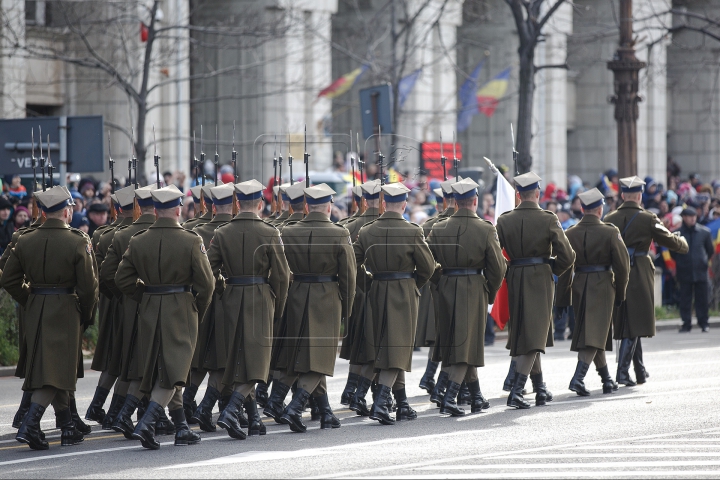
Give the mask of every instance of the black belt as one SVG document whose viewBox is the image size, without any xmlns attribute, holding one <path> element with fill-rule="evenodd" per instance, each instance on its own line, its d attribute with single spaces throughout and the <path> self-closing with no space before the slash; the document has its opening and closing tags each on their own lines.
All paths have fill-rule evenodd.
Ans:
<svg viewBox="0 0 720 480">
<path fill-rule="evenodd" d="M 148 286 L 146 285 L 144 289 L 144 294 L 154 294 L 161 295 L 166 294 L 187 293 L 191 292 L 191 286 L 187 285 L 178 285 L 156 286 Z"/>
<path fill-rule="evenodd" d="M 296 274 L 293 276 L 293 280 L 298 282 L 305 283 L 323 283 L 338 282 L 338 275 L 320 275 L 300 274 Z"/>
<path fill-rule="evenodd" d="M 483 269 L 473 268 L 442 268 L 442 275 L 447 276 L 460 276 L 479 275 L 483 274 Z"/>
<path fill-rule="evenodd" d="M 378 281 L 388 281 L 414 278 L 414 272 L 380 272 L 372 274 L 373 280 Z"/>
<path fill-rule="evenodd" d="M 235 276 L 233 277 L 229 277 L 225 279 L 226 285 L 250 285 L 267 284 L 269 279 L 263 276 Z"/>
<path fill-rule="evenodd" d="M 584 266 L 579 266 L 575 268 L 575 273 L 595 273 L 609 271 L 613 270 L 611 265 L 586 265 Z"/>
<path fill-rule="evenodd" d="M 510 262 L 510 266 L 520 266 L 539 265 L 546 264 L 551 265 L 551 259 L 543 257 L 528 257 L 526 258 L 522 258 L 512 259 Z"/>
<path fill-rule="evenodd" d="M 71 287 L 30 287 L 30 293 L 36 295 L 69 295 L 75 293 L 75 289 Z"/>
</svg>

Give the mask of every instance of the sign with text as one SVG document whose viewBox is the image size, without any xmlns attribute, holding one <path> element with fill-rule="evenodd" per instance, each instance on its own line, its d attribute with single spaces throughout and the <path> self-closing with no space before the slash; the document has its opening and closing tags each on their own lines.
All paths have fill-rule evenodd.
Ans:
<svg viewBox="0 0 720 480">
<path fill-rule="evenodd" d="M 433 179 L 444 180 L 443 175 L 443 170 L 441 160 L 441 153 L 440 142 L 424 142 L 420 144 L 421 158 L 421 169 L 426 172 L 428 178 Z M 450 142 L 443 142 L 442 147 L 442 153 L 446 158 L 446 169 L 448 177 L 453 176 L 453 144 Z M 457 158 L 460 162 L 462 159 L 462 147 L 460 143 L 455 144 Z"/>
</svg>

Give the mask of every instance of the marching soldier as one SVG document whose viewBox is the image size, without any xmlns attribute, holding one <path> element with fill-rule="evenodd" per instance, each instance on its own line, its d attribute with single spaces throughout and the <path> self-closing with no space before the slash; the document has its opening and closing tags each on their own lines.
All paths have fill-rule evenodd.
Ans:
<svg viewBox="0 0 720 480">
<path fill-rule="evenodd" d="M 287 376 L 297 377 L 298 387 L 291 401 L 280 418 L 281 422 L 290 425 L 291 431 L 304 432 L 307 428 L 302 422 L 302 411 L 312 393 L 320 410 L 321 429 L 340 427 L 340 423 L 332 412 L 323 382 L 326 375 L 333 376 L 340 330 L 341 319 L 348 316 L 352 310 L 355 287 L 356 269 L 348 232 L 345 228 L 333 224 L 330 220 L 332 196 L 335 192 L 324 183 L 304 189 L 308 211 L 304 219 L 283 229 L 282 237 L 288 262 L 293 275 L 293 281 L 289 289 L 287 303 L 287 324 L 283 347 L 287 356 Z"/>
<path fill-rule="evenodd" d="M 46 220 L 40 227 L 19 237 L 6 263 L 0 283 L 23 308 L 26 338 L 25 379 L 23 390 L 33 392 L 30 406 L 15 439 L 37 450 L 45 450 L 49 448 L 40 429 L 40 421 L 48 405 L 53 404 L 61 431 L 61 446 L 74 445 L 83 441 L 83 434 L 78 431 L 72 417 L 69 392 L 75 391 L 79 368 L 82 364 L 81 339 L 83 330 L 92 324 L 97 300 L 98 288 L 92 245 L 88 236 L 68 226 L 74 203 L 66 188 L 58 186 L 38 194 Z"/>
<path fill-rule="evenodd" d="M 119 309 L 119 298 L 115 297 L 107 285 L 101 280 L 99 284 L 100 296 L 104 298 L 107 305 L 107 310 L 101 320 L 98 330 L 98 338 L 91 369 L 101 372 L 94 396 L 84 418 L 100 424 L 104 423 L 106 413 L 103 406 L 111 389 L 120 375 L 121 354 L 120 347 L 115 340 L 121 336 L 122 321 Z M 135 189 L 132 185 L 116 191 L 114 195 L 115 207 L 118 217 L 117 225 L 104 229 L 97 244 L 96 257 L 100 268 L 112 243 L 115 233 L 124 227 L 133 223 L 133 210 L 135 194 Z M 118 385 L 119 390 L 127 389 L 127 385 Z"/>
<path fill-rule="evenodd" d="M 372 324 L 374 345 L 374 368 L 380 371 L 377 382 L 379 388 L 369 417 L 385 425 L 392 425 L 396 422 L 390 415 L 391 391 L 397 403 L 397 420 L 413 419 L 417 416 L 408 404 L 405 389 L 405 372 L 411 371 L 412 357 L 418 310 L 419 290 L 430 278 L 435 270 L 436 265 L 420 227 L 405 220 L 402 215 L 406 206 L 409 189 L 400 183 L 382 186 L 385 213 L 373 222 L 361 228 L 357 239 L 353 246 L 357 265 L 373 276 L 370 287 L 363 287 L 366 292 Z"/>
<path fill-rule="evenodd" d="M 374 358 L 374 341 L 371 324 L 368 320 L 366 309 L 366 293 L 363 289 L 367 287 L 362 269 L 358 269 L 358 275 L 356 281 L 356 291 L 352 313 L 347 322 L 346 334 L 339 357 L 349 360 L 350 366 L 347 384 L 341 396 L 341 404 L 349 405 L 350 409 L 363 416 L 369 416 L 370 412 L 367 406 L 365 397 L 375 376 L 373 364 Z M 356 242 L 361 228 L 377 219 L 379 215 L 379 207 L 381 186 L 379 180 L 373 180 L 360 185 L 365 205 L 364 212 L 355 219 L 346 224 L 352 242 Z"/>
<path fill-rule="evenodd" d="M 216 431 L 216 427 L 212 422 L 212 411 L 216 403 L 225 393 L 221 384 L 227 359 L 226 336 L 223 311 L 220 297 L 223 293 L 216 283 L 216 288 L 210 305 L 204 319 L 200 324 L 198 333 L 197 344 L 194 353 L 191 367 L 190 384 L 184 391 L 184 404 L 186 398 L 194 399 L 197 390 L 207 374 L 209 374 L 207 390 L 202 400 L 192 415 L 192 420 L 198 423 L 203 431 L 210 432 Z M 234 186 L 231 182 L 220 186 L 210 188 L 214 213 L 213 219 L 208 223 L 195 227 L 192 231 L 200 235 L 206 248 L 210 247 L 215 231 L 232 220 L 232 204 L 234 196 Z M 229 392 L 221 402 L 221 406 L 225 404 L 229 398 Z"/>
<path fill-rule="evenodd" d="M 614 339 L 621 340 L 616 381 L 627 386 L 637 385 L 629 375 L 630 362 L 634 365 L 637 383 L 644 384 L 648 376 L 642 357 L 641 337 L 651 337 L 655 335 L 654 292 L 654 265 L 648 253 L 653 241 L 672 251 L 686 254 L 689 250 L 687 242 L 684 238 L 671 233 L 655 215 L 644 210 L 641 205 L 645 182 L 637 176 L 620 179 L 623 203 L 617 210 L 606 217 L 606 221 L 616 226 L 620 231 L 630 258 L 630 274 L 625 302 L 614 309 Z"/>
<path fill-rule="evenodd" d="M 182 228 L 178 222 L 181 213 L 182 193 L 174 185 L 151 191 L 157 219 L 148 229 L 135 235 L 130 241 L 115 275 L 115 283 L 122 292 L 138 301 L 138 353 L 142 372 L 141 391 L 150 395 L 150 403 L 132 434 L 145 448 L 158 449 L 160 445 L 154 434 L 154 427 L 160 415 L 168 405 L 176 425 L 181 425 L 176 434 L 176 445 L 180 439 L 186 444 L 198 443 L 199 437 L 189 429 L 186 422 L 179 388 L 185 384 L 188 375 L 197 338 L 199 319 L 203 318 L 212 297 L 214 281 L 201 236 Z"/>
<path fill-rule="evenodd" d="M 184 229 L 191 230 L 200 225 L 207 223 L 212 220 L 212 214 L 211 203 L 207 202 L 207 198 L 203 199 L 203 188 L 200 184 L 190 188 L 195 206 L 195 214 L 193 218 L 189 219 L 182 223 Z M 203 203 L 205 206 L 206 212 L 203 214 Z"/>
<path fill-rule="evenodd" d="M 584 214 L 580 222 L 567 230 L 566 234 L 576 255 L 574 267 L 565 272 L 559 279 L 556 306 L 567 307 L 572 303 L 576 321 L 570 350 L 578 352 L 578 362 L 575 373 L 568 388 L 581 396 L 591 395 L 583 382 L 590 365 L 593 361 L 603 384 L 603 394 L 609 394 L 618 388 L 609 372 L 605 352 L 612 350 L 611 330 L 613 305 L 624 302 L 630 269 L 629 258 L 619 231 L 614 225 L 602 222 L 604 196 L 597 188 L 579 194 Z"/>
<path fill-rule="evenodd" d="M 539 207 L 540 183 L 541 178 L 532 172 L 514 177 L 521 203 L 514 209 L 498 217 L 497 230 L 500 242 L 510 259 L 507 277 L 510 311 L 508 347 L 511 356 L 516 363 L 516 370 L 507 406 L 524 409 L 531 407 L 523 398 L 523 390 L 529 374 L 536 394 L 536 405 L 543 405 L 552 398 L 543 381 L 540 359 L 540 353 L 544 353 L 547 346 L 552 346 L 552 311 L 555 285 L 552 274 L 559 276 L 572 266 L 575 255 L 556 215 Z"/>
<path fill-rule="evenodd" d="M 292 225 L 300 221 L 304 218 L 304 211 L 306 203 L 304 193 L 304 183 L 297 183 L 285 187 L 283 194 L 283 202 L 287 198 L 289 205 L 288 211 L 289 215 L 287 219 L 276 225 L 280 230 L 289 225 Z"/>
<path fill-rule="evenodd" d="M 352 222 L 363 213 L 362 204 L 362 189 L 361 185 L 354 185 L 352 189 L 353 204 L 355 208 L 354 212 L 350 215 L 338 221 L 337 224 L 341 226 L 346 226 L 348 222 Z"/>
<path fill-rule="evenodd" d="M 239 213 L 226 225 L 217 229 L 210 245 L 208 257 L 215 276 L 224 275 L 225 290 L 221 298 L 225 329 L 227 333 L 227 359 L 222 383 L 232 387 L 233 393 L 218 419 L 218 425 L 226 429 L 230 437 L 240 439 L 247 438 L 238 420 L 244 404 L 248 415 L 250 436 L 265 434 L 265 428 L 257 411 L 257 405 L 251 394 L 256 383 L 268 380 L 273 334 L 273 319 L 283 311 L 289 284 L 290 272 L 278 230 L 262 221 L 259 216 L 264 208 L 262 195 L 263 185 L 254 179 L 234 186 L 234 192 L 237 198 Z"/>
<path fill-rule="evenodd" d="M 435 223 L 427 242 L 443 271 L 434 294 L 438 299 L 438 342 L 435 348 L 435 356 L 448 370 L 449 378 L 441 407 L 440 413 L 461 416 L 466 412 L 455 403 L 462 383 L 467 382 L 471 395 L 471 413 L 478 413 L 484 408 L 489 408 L 489 404 L 481 392 L 477 368 L 484 366 L 484 337 L 488 306 L 493 301 L 501 285 L 507 269 L 494 225 L 477 216 L 478 198 L 477 183 L 468 178 L 451 185 L 458 210 L 445 221 Z"/>
<path fill-rule="evenodd" d="M 285 189 L 290 186 L 289 182 L 284 184 L 273 186 L 274 193 L 278 201 L 279 207 L 281 211 L 273 219 L 272 217 L 267 220 L 272 226 L 279 226 L 289 218 L 290 214 L 290 205 L 289 198 L 285 193 Z"/>
</svg>

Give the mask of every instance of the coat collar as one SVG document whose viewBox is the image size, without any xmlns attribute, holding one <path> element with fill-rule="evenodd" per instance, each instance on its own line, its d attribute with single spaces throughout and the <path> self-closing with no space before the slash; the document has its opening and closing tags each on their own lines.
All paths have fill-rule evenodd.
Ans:
<svg viewBox="0 0 720 480">
<path fill-rule="evenodd" d="M 293 214 L 288 217 L 287 221 L 299 221 L 303 219 L 304 215 L 304 213 L 302 212 L 294 212 Z"/>
<path fill-rule="evenodd" d="M 177 228 L 182 229 L 182 228 L 175 218 L 157 218 L 153 224 L 153 225 L 148 228 Z"/>
<path fill-rule="evenodd" d="M 447 208 L 437 216 L 442 217 L 448 217 L 453 215 L 457 212 L 456 211 L 455 207 L 447 207 Z"/>
<path fill-rule="evenodd" d="M 625 209 L 630 209 L 643 210 L 637 202 L 629 201 L 625 201 L 618 209 L 618 210 Z"/>
<path fill-rule="evenodd" d="M 466 217 L 479 218 L 477 214 L 473 211 L 465 208 L 461 208 L 456 211 L 452 216 L 457 217 Z"/>
<path fill-rule="evenodd" d="M 132 224 L 133 223 L 133 219 L 131 215 L 130 217 L 123 217 L 119 225 L 117 226 L 127 226 Z"/>
<path fill-rule="evenodd" d="M 153 224 L 156 220 L 156 218 L 154 214 L 143 214 L 133 223 L 136 224 Z"/>
<path fill-rule="evenodd" d="M 539 210 L 541 209 L 539 205 L 536 203 L 532 201 L 523 201 L 516 207 L 514 208 L 518 209 L 522 209 Z"/>
<path fill-rule="evenodd" d="M 369 208 L 359 216 L 366 217 L 378 217 L 379 215 L 379 208 L 378 208 L 372 207 L 374 208 Z"/>
<path fill-rule="evenodd" d="M 207 212 L 198 218 L 205 220 L 211 220 L 212 218 L 212 210 L 211 206 L 206 206 L 207 208 Z"/>
<path fill-rule="evenodd" d="M 596 225 L 604 223 L 599 219 L 599 218 L 594 215 L 584 215 L 580 221 L 579 224 L 588 225 Z"/>
<path fill-rule="evenodd" d="M 323 213 L 319 212 L 311 212 L 306 215 L 304 219 L 301 220 L 301 222 L 322 222 L 331 223 L 329 218 Z"/>
<path fill-rule="evenodd" d="M 231 221 L 249 220 L 253 220 L 262 221 L 262 219 L 252 212 L 239 212 Z"/>
<path fill-rule="evenodd" d="M 70 226 L 63 221 L 64 220 L 54 218 L 46 218 L 45 222 L 37 228 L 65 229 Z"/>
<path fill-rule="evenodd" d="M 380 219 L 400 219 L 405 220 L 402 214 L 396 212 L 390 211 L 386 211 L 386 212 L 382 214 L 379 218 Z"/>
<path fill-rule="evenodd" d="M 223 213 L 221 214 L 216 214 L 215 216 L 209 224 L 215 224 L 226 223 L 232 220 L 232 215 L 230 214 Z"/>
</svg>

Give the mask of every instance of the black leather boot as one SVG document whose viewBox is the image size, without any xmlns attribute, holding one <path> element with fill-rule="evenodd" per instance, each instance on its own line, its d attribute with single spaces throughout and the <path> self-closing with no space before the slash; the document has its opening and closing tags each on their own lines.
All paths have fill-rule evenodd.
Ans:
<svg viewBox="0 0 720 480">
<path fill-rule="evenodd" d="M 263 410 L 263 414 L 267 417 L 272 418 L 278 423 L 281 423 L 280 420 L 286 406 L 284 401 L 291 387 L 287 385 L 276 379 L 275 379 L 272 384 L 270 397 L 269 397 L 266 405 Z"/>
<path fill-rule="evenodd" d="M 602 380 L 603 386 L 603 394 L 610 394 L 617 390 L 618 390 L 618 384 L 614 381 L 609 372 L 608 366 L 606 365 L 601 368 L 597 369 L 598 373 Z"/>
<path fill-rule="evenodd" d="M 503 390 L 509 392 L 511 391 L 516 371 L 516 361 L 511 359 L 509 370 L 503 385 Z"/>
<path fill-rule="evenodd" d="M 183 393 L 183 407 L 186 418 L 189 424 L 195 424 L 196 422 L 192 420 L 192 416 L 197 408 L 197 405 L 195 399 L 198 389 L 198 385 L 191 384 L 191 385 L 185 387 Z"/>
<path fill-rule="evenodd" d="M 247 435 L 242 429 L 239 422 L 238 417 L 242 410 L 245 398 L 242 394 L 234 391 L 231 396 L 225 409 L 220 414 L 218 418 L 218 425 L 225 429 L 230 437 L 241 440 L 246 439 Z"/>
<path fill-rule="evenodd" d="M 213 387 L 208 387 L 202 401 L 198 406 L 192 417 L 199 425 L 201 429 L 206 432 L 216 432 L 216 427 L 212 422 L 212 411 L 216 403 L 220 397 L 220 392 Z"/>
<path fill-rule="evenodd" d="M 84 435 L 89 435 L 92 431 L 91 427 L 83 422 L 78 413 L 75 399 L 73 394 L 69 398 L 69 409 L 71 413 L 71 417 L 74 423 L 77 430 Z M 62 427 L 56 415 L 56 428 L 62 428 Z"/>
<path fill-rule="evenodd" d="M 430 401 L 434 403 L 439 407 L 441 407 L 447 384 L 449 379 L 449 375 L 447 372 L 441 371 L 438 377 L 436 385 L 431 394 Z"/>
<path fill-rule="evenodd" d="M 618 366 L 616 378 L 617 383 L 630 387 L 635 386 L 636 382 L 632 380 L 629 374 L 629 369 L 634 353 L 637 338 L 630 339 L 626 338 L 621 340 L 620 346 L 618 352 Z"/>
<path fill-rule="evenodd" d="M 176 435 L 176 429 L 174 423 L 166 416 L 164 408 L 159 416 L 155 426 L 155 431 L 156 435 Z"/>
<path fill-rule="evenodd" d="M 378 385 L 377 394 L 370 413 L 370 419 L 379 421 L 382 425 L 395 425 L 395 420 L 390 415 L 390 408 L 392 400 L 391 395 L 391 388 L 384 385 Z"/>
<path fill-rule="evenodd" d="M 155 437 L 155 425 L 161 413 L 164 412 L 164 408 L 159 404 L 153 401 L 150 401 L 143 416 L 138 423 L 132 434 L 133 438 L 141 441 L 142 446 L 149 449 L 156 450 L 160 448 L 160 444 Z"/>
<path fill-rule="evenodd" d="M 268 389 L 273 380 L 273 375 L 269 375 L 267 382 L 258 382 L 256 386 L 255 393 L 256 404 L 263 408 L 266 406 L 268 398 Z"/>
<path fill-rule="evenodd" d="M 192 431 L 187 423 L 184 411 L 184 408 L 179 408 L 169 412 L 175 428 L 175 439 L 174 446 L 184 446 L 197 444 L 201 439 L 200 435 Z"/>
<path fill-rule="evenodd" d="M 113 394 L 110 406 L 103 420 L 102 425 L 102 430 L 112 430 L 112 425 L 120 411 L 125 401 L 125 397 L 121 396 L 118 394 Z"/>
<path fill-rule="evenodd" d="M 341 424 L 338 418 L 334 414 L 330 406 L 327 393 L 314 398 L 320 412 L 320 429 L 340 428 Z"/>
<path fill-rule="evenodd" d="M 640 336 L 638 337 L 636 343 L 635 350 L 632 359 L 637 384 L 644 384 L 649 376 L 644 366 L 642 345 Z"/>
<path fill-rule="evenodd" d="M 96 389 L 94 396 L 86 412 L 85 419 L 91 421 L 103 424 L 106 413 L 104 409 L 102 408 L 110 392 L 105 388 L 98 386 Z"/>
<path fill-rule="evenodd" d="M 454 417 L 464 416 L 466 411 L 458 406 L 456 399 L 459 393 L 461 385 L 448 380 L 447 388 L 440 409 L 440 414 L 450 415 Z"/>
<path fill-rule="evenodd" d="M 76 423 L 72 417 L 72 413 L 70 408 L 56 412 L 56 418 L 61 426 L 61 446 L 71 446 L 80 444 L 84 441 L 84 437 L 81 431 L 77 427 Z"/>
<path fill-rule="evenodd" d="M 341 404 L 349 406 L 352 399 L 357 388 L 360 379 L 360 375 L 353 373 L 349 373 L 346 385 L 344 390 L 341 395 Z"/>
<path fill-rule="evenodd" d="M 432 394 L 436 384 L 434 379 L 437 369 L 439 365 L 439 362 L 434 362 L 429 359 L 426 368 L 426 370 L 419 383 L 419 387 L 425 390 L 428 394 Z"/>
<path fill-rule="evenodd" d="M 543 380 L 543 376 L 542 372 L 537 374 L 530 374 L 531 381 L 533 385 L 533 390 L 536 394 L 535 400 L 536 402 L 536 406 L 541 406 L 553 400 L 553 396 L 551 392 L 547 389 L 546 385 Z"/>
<path fill-rule="evenodd" d="M 13 428 L 18 429 L 22 424 L 25 416 L 29 410 L 31 403 L 32 391 L 24 391 L 19 407 L 14 417 L 12 425 Z"/>
<path fill-rule="evenodd" d="M 132 421 L 132 416 L 141 401 L 138 398 L 130 394 L 125 397 L 125 401 L 121 409 L 111 427 L 115 432 L 122 433 L 128 439 L 133 439 L 132 434 L 135 428 Z"/>
<path fill-rule="evenodd" d="M 245 400 L 244 406 L 247 413 L 248 427 L 248 436 L 255 436 L 266 435 L 266 428 L 258 412 L 256 400 L 249 398 Z"/>
<path fill-rule="evenodd" d="M 281 423 L 289 425 L 292 431 L 298 433 L 304 433 L 307 429 L 306 425 L 302 423 L 302 416 L 304 408 L 310 394 L 302 388 L 298 388 L 295 392 L 292 400 L 285 410 L 280 419 Z"/>
<path fill-rule="evenodd" d="M 149 397 L 145 395 L 140 399 L 140 402 L 138 403 L 137 412 L 137 416 L 136 418 L 138 422 L 139 422 L 144 415 L 146 411 L 149 404 Z"/>
<path fill-rule="evenodd" d="M 507 406 L 522 409 L 526 409 L 530 408 L 530 404 L 524 400 L 523 393 L 524 386 L 527 380 L 527 376 L 518 372 L 515 372 L 514 378 L 510 393 L 507 402 Z"/>
<path fill-rule="evenodd" d="M 475 381 L 470 383 L 469 382 L 468 387 L 471 394 L 471 413 L 480 413 L 483 409 L 487 409 L 490 407 L 490 403 L 487 400 L 482 394 L 480 387 L 479 379 Z"/>
<path fill-rule="evenodd" d="M 578 361 L 575 372 L 573 376 L 569 385 L 569 390 L 574 391 L 577 395 L 582 396 L 589 396 L 591 392 L 587 390 L 584 384 L 584 379 L 588 371 L 590 365 L 581 361 Z"/>
<path fill-rule="evenodd" d="M 46 408 L 36 403 L 31 403 L 15 437 L 18 442 L 26 444 L 33 450 L 47 450 L 49 447 L 48 443 L 41 437 L 40 424 L 41 419 Z"/>
<path fill-rule="evenodd" d="M 460 388 L 457 399 L 457 405 L 471 405 L 472 399 L 468 386 L 466 382 L 462 382 L 460 385 Z"/>
<path fill-rule="evenodd" d="M 360 416 L 370 416 L 370 410 L 368 409 L 365 397 L 372 383 L 370 379 L 360 376 L 357 388 L 350 402 L 349 409 L 355 412 Z"/>
<path fill-rule="evenodd" d="M 411 420 L 417 419 L 417 414 L 415 410 L 411 408 L 408 402 L 405 387 L 397 390 L 393 390 L 392 393 L 395 399 L 397 405 L 396 416 L 396 421 Z"/>
<path fill-rule="evenodd" d="M 313 421 L 317 421 L 321 419 L 321 411 L 318 405 L 315 397 L 311 396 L 308 399 L 308 404 L 310 408 L 311 416 L 311 420 Z"/>
<path fill-rule="evenodd" d="M 221 395 L 218 401 L 218 408 L 219 412 L 221 412 L 225 409 L 228 404 L 231 394 L 225 395 Z"/>
</svg>

